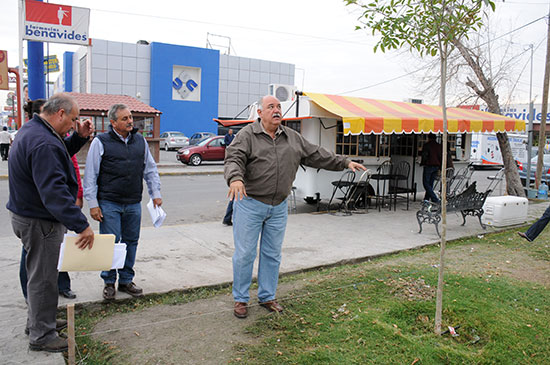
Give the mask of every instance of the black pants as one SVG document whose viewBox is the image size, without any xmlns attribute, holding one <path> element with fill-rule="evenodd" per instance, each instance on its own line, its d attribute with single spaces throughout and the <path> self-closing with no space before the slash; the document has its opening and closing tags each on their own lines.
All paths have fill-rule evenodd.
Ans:
<svg viewBox="0 0 550 365">
<path fill-rule="evenodd" d="M 10 146 L 10 144 L 3 143 L 1 144 L 0 145 L 0 153 L 2 160 L 7 160 Z"/>
</svg>

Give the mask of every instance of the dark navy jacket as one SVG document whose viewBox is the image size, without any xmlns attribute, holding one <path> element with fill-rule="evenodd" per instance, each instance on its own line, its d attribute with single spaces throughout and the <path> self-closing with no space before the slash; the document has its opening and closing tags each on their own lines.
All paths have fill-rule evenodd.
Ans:
<svg viewBox="0 0 550 365">
<path fill-rule="evenodd" d="M 9 179 L 9 198 L 6 208 L 16 214 L 30 218 L 36 218 L 60 222 L 70 230 L 79 233 L 85 230 L 89 225 L 86 218 L 79 207 L 75 205 L 78 190 L 78 186 L 74 167 L 71 157 L 88 141 L 74 133 L 62 141 L 58 135 L 46 121 L 34 114 L 33 118 L 25 124 L 18 132 L 11 149 L 8 163 Z"/>
</svg>

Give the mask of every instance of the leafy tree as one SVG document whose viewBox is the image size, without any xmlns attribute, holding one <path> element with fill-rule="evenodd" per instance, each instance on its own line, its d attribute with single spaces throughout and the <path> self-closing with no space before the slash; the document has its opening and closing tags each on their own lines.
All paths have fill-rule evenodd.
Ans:
<svg viewBox="0 0 550 365">
<path fill-rule="evenodd" d="M 482 25 L 482 11 L 487 5 L 494 11 L 495 5 L 492 0 L 343 0 L 346 4 L 360 7 L 362 12 L 362 25 L 356 28 L 367 28 L 372 30 L 373 35 L 379 34 L 380 38 L 375 47 L 375 52 L 379 49 L 383 52 L 407 47 L 413 52 L 417 52 L 422 56 L 439 56 L 440 64 L 440 103 L 443 113 L 443 128 L 442 197 L 441 205 L 442 211 L 442 226 L 440 260 L 436 303 L 435 326 L 435 333 L 440 334 L 441 328 L 444 261 L 446 242 L 446 182 L 447 146 L 446 80 L 447 76 L 447 60 L 454 47 L 454 42 L 468 36 L 469 32 L 479 30 Z"/>
</svg>

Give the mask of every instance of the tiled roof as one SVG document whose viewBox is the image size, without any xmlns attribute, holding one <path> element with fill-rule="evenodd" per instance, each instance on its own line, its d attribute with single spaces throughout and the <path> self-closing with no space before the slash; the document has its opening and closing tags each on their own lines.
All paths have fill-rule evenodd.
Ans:
<svg viewBox="0 0 550 365">
<path fill-rule="evenodd" d="M 144 103 L 133 97 L 125 95 L 97 94 L 91 94 L 71 92 L 68 94 L 75 98 L 81 111 L 101 111 L 108 112 L 108 111 L 112 105 L 118 103 L 127 105 L 132 112 L 153 113 L 161 113 L 160 111 Z"/>
</svg>

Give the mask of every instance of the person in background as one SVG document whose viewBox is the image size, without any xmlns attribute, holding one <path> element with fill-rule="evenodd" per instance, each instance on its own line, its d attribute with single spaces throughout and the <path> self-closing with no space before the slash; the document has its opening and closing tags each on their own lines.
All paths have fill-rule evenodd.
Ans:
<svg viewBox="0 0 550 365">
<path fill-rule="evenodd" d="M 11 135 L 7 130 L 7 126 L 3 126 L 2 130 L 0 133 L 0 154 L 3 162 L 8 160 L 9 149 L 12 141 L 12 137 Z"/>
<path fill-rule="evenodd" d="M 104 281 L 103 298 L 108 301 L 114 300 L 116 295 L 115 285 L 118 275 L 118 290 L 135 297 L 143 296 L 143 290 L 133 282 L 135 274 L 134 267 L 141 225 L 141 204 L 144 179 L 147 184 L 149 194 L 155 206 L 161 206 L 160 180 L 156 165 L 145 139 L 134 126 L 133 118 L 130 110 L 125 104 L 114 104 L 107 113 L 111 123 L 108 132 L 97 135 L 93 140 L 88 151 L 84 182 L 84 195 L 90 208 L 90 217 L 100 222 L 100 234 L 114 234 L 117 242 L 126 243 L 126 258 L 123 269 L 102 271 L 101 277 Z"/>
<path fill-rule="evenodd" d="M 233 203 L 233 200 L 229 200 L 224 218 L 223 219 L 222 224 L 226 225 L 227 226 L 232 226 Z M 229 129 L 227 134 L 225 135 L 224 140 L 226 150 L 233 140 L 235 136 L 232 129 Z"/>
<path fill-rule="evenodd" d="M 71 289 L 71 282 L 69 274 L 66 272 L 59 272 L 58 277 L 58 287 L 59 295 L 69 299 L 76 299 L 76 294 Z M 21 287 L 24 298 L 27 300 L 27 272 L 25 263 L 27 252 L 23 246 L 20 261 L 20 268 L 19 275 Z M 72 155 L 71 159 L 75 170 L 78 186 L 78 190 L 76 202 L 76 205 L 81 208 L 83 207 L 83 191 L 79 167 L 76 155 Z M 31 119 L 35 113 L 39 115 L 42 111 L 42 108 L 46 101 L 45 99 L 37 99 L 32 101 L 28 101 L 26 111 L 28 114 L 28 118 Z"/>
<path fill-rule="evenodd" d="M 260 305 L 271 311 L 279 313 L 284 309 L 275 298 L 277 288 L 282 246 L 288 217 L 287 199 L 300 164 L 311 167 L 339 171 L 346 168 L 367 170 L 364 166 L 309 142 L 294 130 L 281 125 L 282 119 L 281 102 L 273 96 L 265 96 L 259 100 L 258 114 L 259 120 L 246 126 L 238 133 L 226 152 L 224 167 L 224 176 L 229 187 L 228 197 L 234 201 L 233 230 L 235 251 L 233 257 L 233 279 L 234 315 L 238 318 L 245 318 L 248 314 L 249 289 L 251 284 L 253 268 L 259 239 L 258 294 Z"/>
<path fill-rule="evenodd" d="M 67 94 L 54 94 L 45 104 L 40 114 L 34 114 L 33 118 L 20 129 L 13 145 L 12 156 L 8 162 L 9 188 L 9 199 L 6 207 L 10 212 L 12 227 L 15 234 L 21 241 L 27 252 L 26 267 L 28 275 L 27 292 L 28 315 L 27 326 L 29 333 L 29 349 L 35 351 L 62 352 L 68 349 L 67 339 L 59 336 L 57 331 L 63 324 L 56 321 L 58 298 L 58 275 L 57 266 L 60 248 L 65 233 L 68 229 L 78 234 L 76 244 L 79 249 L 93 248 L 94 234 L 85 216 L 75 203 L 78 187 L 74 166 L 70 158 L 86 143 L 93 132 L 93 125 L 90 120 L 79 121 L 79 109 L 75 100 Z M 63 138 L 71 128 L 75 131 L 68 137 Z"/>
<path fill-rule="evenodd" d="M 431 132 L 428 136 L 428 142 L 422 147 L 421 158 L 421 164 L 423 167 L 423 175 L 422 180 L 425 191 L 425 195 L 424 200 L 438 203 L 439 199 L 433 189 L 434 183 L 440 172 L 442 163 L 442 146 L 436 140 L 436 135 Z"/>
</svg>

